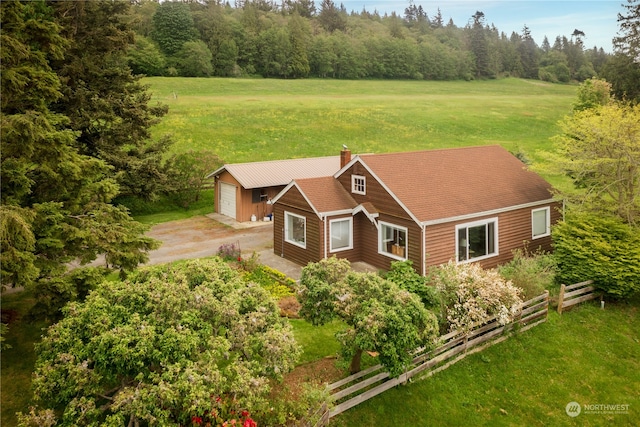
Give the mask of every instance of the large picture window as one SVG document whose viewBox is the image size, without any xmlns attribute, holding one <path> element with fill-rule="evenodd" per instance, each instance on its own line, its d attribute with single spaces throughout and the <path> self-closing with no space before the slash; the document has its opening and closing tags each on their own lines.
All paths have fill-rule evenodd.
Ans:
<svg viewBox="0 0 640 427">
<path fill-rule="evenodd" d="M 462 262 L 473 261 L 491 257 L 498 254 L 498 246 L 497 242 L 498 230 L 498 221 L 496 217 L 492 219 L 459 225 L 456 228 L 457 261 Z"/>
<path fill-rule="evenodd" d="M 543 207 L 545 208 L 536 209 L 532 210 L 532 238 L 534 239 L 544 237 L 550 235 L 550 207 Z"/>
<path fill-rule="evenodd" d="M 298 215 L 289 212 L 285 212 L 285 240 L 290 243 L 301 247 L 306 249 L 306 217 Z"/>
<path fill-rule="evenodd" d="M 352 218 L 345 218 L 343 219 L 338 219 L 330 221 L 330 251 L 334 252 L 351 249 L 353 248 L 352 241 Z"/>
<path fill-rule="evenodd" d="M 407 259 L 407 237 L 408 233 L 406 228 L 387 223 L 380 222 L 379 233 L 379 252 L 392 257 L 403 260 Z"/>
</svg>

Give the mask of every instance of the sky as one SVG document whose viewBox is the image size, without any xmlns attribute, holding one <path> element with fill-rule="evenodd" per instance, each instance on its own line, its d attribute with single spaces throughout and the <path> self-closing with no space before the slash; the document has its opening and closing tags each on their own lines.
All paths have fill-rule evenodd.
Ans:
<svg viewBox="0 0 640 427">
<path fill-rule="evenodd" d="M 484 0 L 471 0 L 461 1 L 451 0 L 429 1 L 413 0 L 416 6 L 422 5 L 429 18 L 435 17 L 439 6 L 445 24 L 451 17 L 456 26 L 464 27 L 476 11 L 482 11 L 485 16 L 485 23 L 489 25 L 493 23 L 501 32 L 505 32 L 508 36 L 514 31 L 521 34 L 525 25 L 529 28 L 536 43 L 540 45 L 546 35 L 552 46 L 556 36 L 569 36 L 577 29 L 585 33 L 583 40 L 586 48 L 601 47 L 607 52 L 613 52 L 612 39 L 618 32 L 617 13 L 626 13 L 622 5 L 626 0 L 564 0 L 560 1 L 538 0 L 502 0 L 498 1 Z M 377 10 L 380 15 L 394 11 L 403 17 L 404 10 L 409 4 L 409 0 L 333 0 L 336 5 L 343 4 L 348 12 L 354 11 L 359 12 L 364 8 L 370 12 Z"/>
</svg>

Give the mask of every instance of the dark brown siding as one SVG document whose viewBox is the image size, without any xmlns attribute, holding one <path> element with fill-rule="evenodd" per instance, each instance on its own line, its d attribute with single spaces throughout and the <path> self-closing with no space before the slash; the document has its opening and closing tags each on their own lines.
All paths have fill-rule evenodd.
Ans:
<svg viewBox="0 0 640 427">
<path fill-rule="evenodd" d="M 337 179 L 351 195 L 357 203 L 371 202 L 378 210 L 392 216 L 403 218 L 410 218 L 407 213 L 372 175 L 359 163 L 355 163 L 350 170 L 346 171 Z M 351 175 L 358 175 L 366 177 L 366 195 L 362 195 L 351 193 Z"/>
<path fill-rule="evenodd" d="M 360 233 L 362 233 L 360 242 L 361 248 L 361 261 L 365 262 L 383 270 L 389 270 L 391 262 L 398 260 L 378 252 L 378 229 L 369 220 L 361 221 Z M 413 265 L 417 272 L 421 273 L 421 243 L 422 237 L 421 228 L 411 219 L 392 217 L 381 213 L 377 220 L 407 228 L 408 232 L 408 260 L 412 261 Z"/>
<path fill-rule="evenodd" d="M 455 229 L 456 225 L 496 217 L 498 218 L 498 241 L 499 255 L 479 261 L 484 268 L 492 268 L 509 261 L 513 258 L 512 252 L 516 249 L 525 249 L 529 251 L 534 251 L 540 249 L 544 251 L 552 251 L 550 236 L 532 239 L 532 229 L 531 210 L 545 206 L 544 205 L 533 208 L 526 208 L 503 213 L 496 215 L 489 215 L 466 220 L 435 225 L 427 227 L 426 236 L 427 265 L 431 266 L 445 263 L 456 258 L 456 242 Z M 551 224 L 557 222 L 561 216 L 558 204 L 551 204 Z"/>
<path fill-rule="evenodd" d="M 310 208 L 296 187 L 292 187 L 286 194 L 282 196 L 274 206 L 274 253 L 282 256 L 301 265 L 305 265 L 311 262 L 318 262 L 322 257 L 322 249 L 320 244 L 323 238 L 323 229 L 320 221 L 316 214 Z M 291 244 L 285 241 L 284 236 L 284 213 L 285 211 L 306 217 L 306 248 L 302 248 L 296 245 Z"/>
<path fill-rule="evenodd" d="M 356 163 L 337 179 L 358 203 L 371 202 L 379 212 L 379 220 L 396 225 L 406 227 L 408 231 L 408 259 L 412 261 L 415 269 L 421 273 L 422 267 L 421 245 L 422 237 L 421 229 L 403 208 L 386 190 L 362 165 Z M 378 229 L 362 214 L 358 214 L 357 228 L 359 237 L 355 244 L 359 254 L 358 261 L 362 261 L 381 269 L 388 270 L 392 261 L 396 259 L 378 253 Z M 362 195 L 351 193 L 351 180 L 352 175 L 366 176 L 366 195 Z"/>
<path fill-rule="evenodd" d="M 351 218 L 350 213 L 345 215 L 339 215 L 325 218 L 326 228 L 323 228 L 322 233 L 324 234 L 326 247 L 326 256 L 329 257 L 335 256 L 338 258 L 344 258 L 352 262 L 360 261 L 359 241 L 360 235 L 359 227 L 357 223 L 359 218 L 353 218 L 352 227 L 353 225 L 353 249 L 336 251 L 337 252 L 331 252 L 330 239 L 330 221 L 332 220 L 344 218 Z M 322 222 L 319 226 L 325 227 Z M 319 248 L 324 252 L 324 248 Z M 324 258 L 324 253 L 322 255 Z"/>
</svg>

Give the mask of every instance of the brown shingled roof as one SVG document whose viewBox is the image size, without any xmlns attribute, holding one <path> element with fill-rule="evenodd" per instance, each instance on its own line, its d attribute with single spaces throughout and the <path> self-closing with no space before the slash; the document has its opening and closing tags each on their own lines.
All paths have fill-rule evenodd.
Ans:
<svg viewBox="0 0 640 427">
<path fill-rule="evenodd" d="M 363 155 L 359 156 L 360 160 L 386 185 L 419 221 L 423 222 L 484 212 L 551 199 L 550 186 L 541 176 L 527 170 L 525 165 L 505 149 L 497 145 L 485 146 L 398 153 Z"/>
<path fill-rule="evenodd" d="M 353 209 L 358 205 L 345 188 L 332 176 L 327 177 L 300 179 L 296 179 L 295 183 L 305 195 L 316 211 L 322 213 Z"/>
</svg>

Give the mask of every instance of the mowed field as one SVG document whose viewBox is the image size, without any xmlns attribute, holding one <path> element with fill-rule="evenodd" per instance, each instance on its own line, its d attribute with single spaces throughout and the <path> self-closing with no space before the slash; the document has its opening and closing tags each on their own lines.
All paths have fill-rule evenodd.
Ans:
<svg viewBox="0 0 640 427">
<path fill-rule="evenodd" d="M 169 105 L 169 114 L 153 130 L 155 136 L 171 134 L 176 142 L 173 151 L 212 149 L 227 163 L 336 155 L 345 143 L 354 154 L 405 151 L 475 145 L 500 144 L 513 152 L 521 151 L 534 161 L 540 161 L 539 151 L 548 151 L 552 145 L 550 138 L 558 132 L 557 122 L 570 113 L 576 94 L 576 86 L 550 84 L 538 81 L 511 79 L 467 82 L 300 80 L 188 78 L 144 78 L 143 83 L 149 85 L 154 100 Z"/>
</svg>

